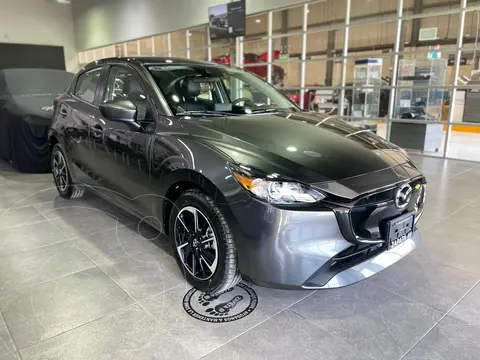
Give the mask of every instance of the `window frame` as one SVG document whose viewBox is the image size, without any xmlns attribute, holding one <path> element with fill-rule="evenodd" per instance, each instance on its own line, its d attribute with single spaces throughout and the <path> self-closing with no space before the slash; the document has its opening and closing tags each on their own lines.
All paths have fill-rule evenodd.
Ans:
<svg viewBox="0 0 480 360">
<path fill-rule="evenodd" d="M 103 71 L 104 71 L 102 82 L 102 86 L 99 90 L 98 97 L 98 104 L 103 103 L 105 98 L 112 68 L 119 67 L 127 70 L 137 77 L 137 79 L 143 91 L 147 101 L 147 103 L 150 108 L 150 112 L 152 116 L 152 123 L 158 124 L 159 119 L 158 110 L 154 100 L 151 95 L 146 89 L 145 79 L 143 79 L 141 75 L 134 67 L 124 63 L 118 62 L 114 62 L 105 64 Z"/>
<path fill-rule="evenodd" d="M 128 70 L 132 75 L 136 76 L 146 98 L 149 98 L 148 93 L 145 88 L 145 83 L 144 85 L 143 80 L 140 75 L 134 68 L 127 65 L 119 64 L 109 64 L 106 69 L 105 72 L 105 80 L 103 86 L 103 91 L 98 95 L 100 95 L 99 102 L 100 104 L 104 102 L 105 102 L 105 98 L 109 84 L 110 76 L 112 72 L 112 69 L 118 67 L 118 68 L 122 68 Z M 149 101 L 149 105 L 153 108 L 150 102 Z"/>
<path fill-rule="evenodd" d="M 87 69 L 77 75 L 73 88 L 71 91 L 71 96 L 77 100 L 89 105 L 93 106 L 98 107 L 98 94 L 100 86 L 103 82 L 103 76 L 104 66 L 102 65 L 91 68 Z M 79 84 L 79 80 L 83 76 L 96 71 L 99 71 L 99 76 L 96 85 L 94 93 L 94 98 L 92 103 L 84 99 L 77 95 L 76 91 Z"/>
</svg>

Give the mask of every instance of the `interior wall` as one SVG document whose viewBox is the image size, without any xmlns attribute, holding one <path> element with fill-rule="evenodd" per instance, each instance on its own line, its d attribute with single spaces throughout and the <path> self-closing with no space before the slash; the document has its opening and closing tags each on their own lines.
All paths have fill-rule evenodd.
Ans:
<svg viewBox="0 0 480 360">
<path fill-rule="evenodd" d="M 41 0 L 0 0 L 0 42 L 26 44 L 63 46 L 64 50 L 66 67 L 67 71 L 77 72 L 78 67 L 77 53 L 75 42 L 71 5 L 67 4 L 59 4 L 53 1 Z"/>
<path fill-rule="evenodd" d="M 73 18 L 75 26 L 76 39 L 79 50 L 89 49 L 173 31 L 197 26 L 208 22 L 208 7 L 228 2 L 223 0 L 111 0 L 72 0 Z M 246 0 L 246 6 L 247 14 L 251 14 L 294 5 L 298 4 L 299 0 Z"/>
</svg>

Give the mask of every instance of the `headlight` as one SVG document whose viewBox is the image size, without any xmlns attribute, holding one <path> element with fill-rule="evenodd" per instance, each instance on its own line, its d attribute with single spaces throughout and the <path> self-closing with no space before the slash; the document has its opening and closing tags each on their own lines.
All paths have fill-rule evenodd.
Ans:
<svg viewBox="0 0 480 360">
<path fill-rule="evenodd" d="M 251 177 L 232 170 L 232 173 L 239 183 L 248 191 L 259 198 L 273 204 L 281 204 L 285 205 L 290 204 L 315 203 L 325 198 L 325 195 L 305 185 L 295 182 L 288 181 L 270 180 L 263 178 Z"/>
</svg>

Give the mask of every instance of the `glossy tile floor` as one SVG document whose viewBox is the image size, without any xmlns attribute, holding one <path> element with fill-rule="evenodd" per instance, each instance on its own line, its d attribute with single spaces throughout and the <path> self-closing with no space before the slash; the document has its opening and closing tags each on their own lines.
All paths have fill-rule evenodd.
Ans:
<svg viewBox="0 0 480 360">
<path fill-rule="evenodd" d="M 91 195 L 78 200 L 66 201 L 57 197 L 49 175 L 27 175 L 12 172 L 7 164 L 0 165 L 0 360 L 25 359 L 63 360 L 128 359 L 315 359 L 456 360 L 480 358 L 480 186 L 480 164 L 414 157 L 429 179 L 427 210 L 421 222 L 423 242 L 416 251 L 390 268 L 366 281 L 343 289 L 312 292 L 274 290 L 252 286 L 258 296 L 258 308 L 245 318 L 231 323 L 215 324 L 198 321 L 184 312 L 181 301 L 188 289 L 172 257 L 166 241 L 152 230 L 114 207 Z"/>
</svg>

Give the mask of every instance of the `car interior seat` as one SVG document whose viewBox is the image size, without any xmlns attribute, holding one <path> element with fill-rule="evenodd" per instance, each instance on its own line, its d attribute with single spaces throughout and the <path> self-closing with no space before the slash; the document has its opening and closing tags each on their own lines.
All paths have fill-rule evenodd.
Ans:
<svg viewBox="0 0 480 360">
<path fill-rule="evenodd" d="M 201 87 L 199 82 L 195 82 L 192 77 L 187 77 L 182 80 L 178 91 L 181 98 L 180 101 L 176 105 L 180 107 L 186 111 L 204 111 L 213 110 L 212 107 L 208 105 L 209 100 L 197 99 L 201 92 Z"/>
</svg>

